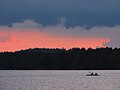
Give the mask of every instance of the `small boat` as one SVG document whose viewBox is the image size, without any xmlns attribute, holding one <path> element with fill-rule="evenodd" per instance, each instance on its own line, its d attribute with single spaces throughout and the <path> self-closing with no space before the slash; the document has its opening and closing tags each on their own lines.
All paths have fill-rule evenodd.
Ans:
<svg viewBox="0 0 120 90">
<path fill-rule="evenodd" d="M 98 75 L 100 74 L 96 73 L 91 72 L 93 73 L 88 72 L 90 73 L 85 76 L 100 76 Z"/>
</svg>

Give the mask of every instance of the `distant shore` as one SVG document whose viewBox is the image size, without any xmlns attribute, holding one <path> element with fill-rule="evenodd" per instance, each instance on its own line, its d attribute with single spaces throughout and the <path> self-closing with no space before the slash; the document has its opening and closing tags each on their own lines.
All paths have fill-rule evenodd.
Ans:
<svg viewBox="0 0 120 90">
<path fill-rule="evenodd" d="M 120 70 L 120 48 L 116 48 L 112 49 L 112 48 L 107 47 L 105 48 L 101 48 L 93 49 L 91 48 L 87 49 L 83 48 L 74 48 L 67 50 L 63 48 L 64 49 L 57 49 L 59 48 L 54 49 L 44 48 L 39 48 L 29 49 L 13 52 L 1 52 L 0 55 L 0 70 Z"/>
</svg>

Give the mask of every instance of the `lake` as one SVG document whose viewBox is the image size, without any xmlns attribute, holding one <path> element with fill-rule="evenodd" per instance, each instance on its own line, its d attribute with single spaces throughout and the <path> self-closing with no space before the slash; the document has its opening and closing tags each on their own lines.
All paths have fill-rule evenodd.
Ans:
<svg viewBox="0 0 120 90">
<path fill-rule="evenodd" d="M 78 70 L 74 71 L 70 70 L 71 71 L 63 70 L 58 70 L 60 71 L 55 70 L 47 71 L 49 70 L 44 71 L 44 70 L 24 70 L 1 70 L 0 73 L 0 90 L 120 90 L 120 71 L 118 70 L 101 70 L 97 71 L 93 70 L 90 71 L 97 72 L 101 75 L 99 76 L 86 76 L 86 73 L 87 75 L 89 71 L 87 70 Z"/>
</svg>

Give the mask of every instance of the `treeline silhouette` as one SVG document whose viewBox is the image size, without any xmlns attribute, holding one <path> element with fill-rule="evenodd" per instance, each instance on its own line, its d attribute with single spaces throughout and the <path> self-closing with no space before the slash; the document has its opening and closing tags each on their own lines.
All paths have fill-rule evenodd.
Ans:
<svg viewBox="0 0 120 90">
<path fill-rule="evenodd" d="M 74 48 L 67 50 L 63 48 L 64 49 L 56 49 L 38 48 L 30 49 L 13 52 L 1 52 L 0 55 L 0 69 L 3 70 L 39 70 L 94 70 L 120 70 L 120 49 L 118 48 L 114 48 L 114 49 L 106 47 L 107 48 L 102 48 L 92 49 L 90 48 L 86 50 L 85 48 Z"/>
</svg>

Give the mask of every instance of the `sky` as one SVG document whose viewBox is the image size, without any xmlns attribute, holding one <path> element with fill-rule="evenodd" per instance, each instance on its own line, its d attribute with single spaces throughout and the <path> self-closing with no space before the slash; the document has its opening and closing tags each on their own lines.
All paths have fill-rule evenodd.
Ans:
<svg viewBox="0 0 120 90">
<path fill-rule="evenodd" d="M 81 47 L 87 48 L 92 47 L 90 48 L 103 47 L 111 47 L 115 48 L 116 47 L 120 48 L 119 32 L 120 34 L 120 0 L 0 0 L 0 52 L 3 51 L 13 51 L 30 48 L 37 48 L 35 47 L 44 48 L 63 48 L 63 47 L 67 49 L 75 47 L 83 48 Z"/>
</svg>

